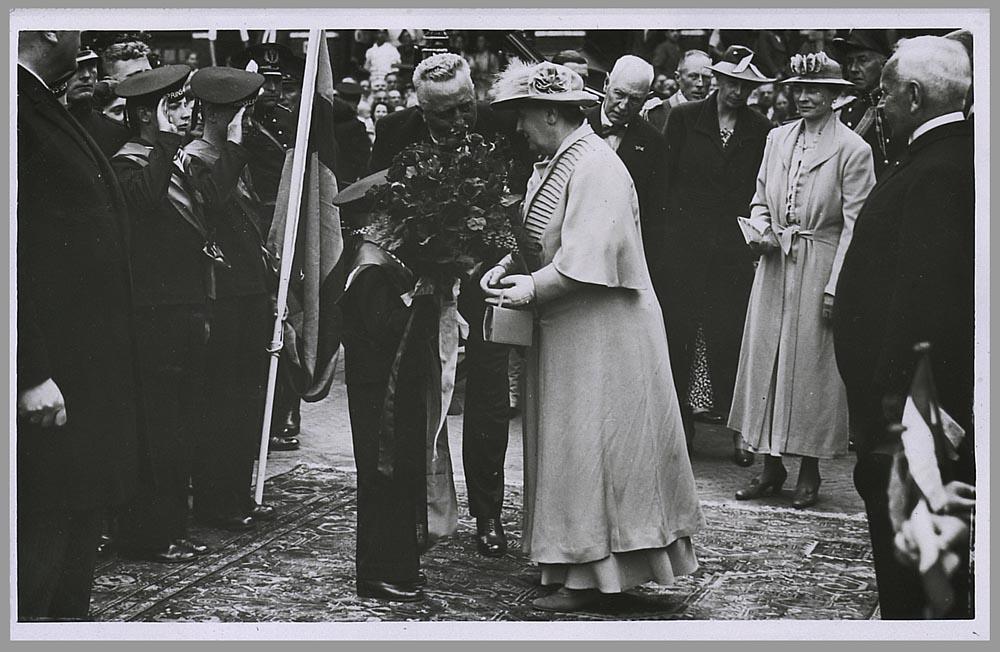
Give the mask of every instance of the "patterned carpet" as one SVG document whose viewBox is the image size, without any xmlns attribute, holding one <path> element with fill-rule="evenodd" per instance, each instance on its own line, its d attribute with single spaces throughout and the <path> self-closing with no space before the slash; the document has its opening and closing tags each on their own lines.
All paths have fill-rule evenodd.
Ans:
<svg viewBox="0 0 1000 652">
<path fill-rule="evenodd" d="M 520 490 L 508 487 L 508 508 L 503 511 L 504 524 L 512 543 L 510 553 L 497 560 L 476 555 L 472 520 L 460 521 L 458 536 L 440 543 L 421 558 L 428 581 L 426 602 L 415 604 L 390 603 L 358 598 L 354 592 L 354 551 L 355 495 L 353 475 L 335 470 L 301 466 L 268 482 L 265 501 L 277 505 L 281 517 L 254 532 L 239 535 L 194 527 L 193 536 L 216 546 L 217 552 L 187 564 L 169 565 L 111 559 L 98 565 L 91 615 L 97 621 L 274 622 L 643 620 L 806 619 L 869 619 L 876 609 L 877 597 L 865 522 L 857 518 L 761 507 L 751 508 L 703 504 L 709 526 L 695 540 L 701 568 L 672 587 L 644 586 L 620 596 L 612 596 L 586 613 L 556 614 L 534 610 L 530 600 L 551 590 L 537 585 L 537 573 L 518 550 Z"/>
</svg>

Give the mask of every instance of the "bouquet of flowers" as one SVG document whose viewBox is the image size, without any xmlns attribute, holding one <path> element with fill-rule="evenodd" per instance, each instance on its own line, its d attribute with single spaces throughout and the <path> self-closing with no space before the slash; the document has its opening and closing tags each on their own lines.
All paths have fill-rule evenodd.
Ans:
<svg viewBox="0 0 1000 652">
<path fill-rule="evenodd" d="M 454 280 L 468 275 L 481 263 L 498 261 L 505 253 L 517 252 L 520 235 L 510 216 L 511 204 L 507 177 L 511 162 L 506 141 L 489 142 L 478 134 L 469 134 L 456 149 L 440 148 L 430 144 L 419 143 L 406 148 L 397 155 L 387 173 L 387 183 L 368 190 L 373 202 L 372 221 L 363 234 L 401 259 L 416 275 L 427 278 L 439 287 L 450 286 Z"/>
</svg>

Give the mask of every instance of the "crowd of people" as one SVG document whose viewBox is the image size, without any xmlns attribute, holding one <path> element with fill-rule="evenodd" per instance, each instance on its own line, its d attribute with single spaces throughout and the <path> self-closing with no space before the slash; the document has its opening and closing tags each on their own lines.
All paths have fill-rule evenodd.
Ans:
<svg viewBox="0 0 1000 652">
<path fill-rule="evenodd" d="M 919 343 L 928 341 L 941 407 L 965 434 L 955 473 L 944 478 L 949 499 L 934 515 L 941 532 L 964 531 L 947 544 L 964 555 L 952 572 L 956 600 L 936 616 L 970 618 L 969 527 L 974 500 L 973 345 L 975 219 L 971 35 L 967 32 L 896 39 L 890 30 L 814 31 L 797 46 L 781 32 L 704 32 L 705 45 L 684 50 L 680 31 L 616 59 L 600 88 L 592 87 L 592 59 L 572 49 L 530 64 L 498 55 L 484 35 L 433 54 L 420 52 L 421 30 L 379 31 L 337 85 L 332 114 L 337 151 L 334 173 L 341 188 L 383 169 L 414 143 L 447 149 L 471 134 L 510 141 L 510 191 L 523 194 L 518 221 L 531 246 L 461 280 L 457 304 L 466 322 L 463 457 L 478 554 L 500 557 L 508 551 L 501 513 L 511 407 L 524 413 L 524 552 L 556 591 L 534 601 L 539 610 L 574 611 L 650 580 L 666 585 L 698 568 L 694 542 L 704 524 L 690 462 L 696 421 L 725 424 L 732 433 L 734 464 L 764 466 L 734 497 L 745 501 L 780 492 L 787 458 L 801 459 L 791 506 L 806 509 L 820 500 L 820 461 L 856 451 L 854 482 L 866 506 L 883 619 L 927 617 L 922 575 L 889 515 L 891 464 Z M 188 534 L 189 521 L 242 532 L 277 515 L 251 496 L 251 475 L 262 425 L 269 327 L 274 321 L 274 262 L 261 254 L 274 214 L 286 152 L 293 147 L 306 62 L 285 46 L 267 42 L 249 47 L 224 66 L 158 63 L 145 42 L 127 35 L 96 50 L 81 48 L 80 32 L 25 31 L 18 34 L 17 309 L 17 591 L 19 620 L 86 619 L 96 558 L 112 543 L 118 554 L 163 563 L 185 562 L 214 551 Z M 360 232 L 348 241 L 343 333 L 348 400 L 358 476 L 357 594 L 401 602 L 424 599 L 419 556 L 427 547 L 425 476 L 426 351 L 399 347 L 407 332 L 432 327 L 413 317 L 421 283 L 409 264 Z M 515 348 L 491 341 L 478 326 L 493 306 L 526 311 L 534 318 L 531 345 Z M 270 450 L 298 448 L 300 395 L 284 375 L 275 399 Z M 395 470 L 383 468 L 384 408 L 395 403 Z M 344 222 L 365 223 L 360 207 L 344 206 Z"/>
</svg>

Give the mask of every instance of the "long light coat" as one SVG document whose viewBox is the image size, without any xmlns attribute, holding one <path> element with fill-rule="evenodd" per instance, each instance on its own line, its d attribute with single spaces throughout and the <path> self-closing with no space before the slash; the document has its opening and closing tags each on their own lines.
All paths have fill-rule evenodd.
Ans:
<svg viewBox="0 0 1000 652">
<path fill-rule="evenodd" d="M 846 452 L 848 436 L 846 394 L 836 365 L 831 324 L 822 317 L 823 294 L 835 295 L 836 281 L 852 236 L 854 222 L 875 181 L 871 148 L 864 140 L 833 117 L 826 124 L 813 151 L 805 154 L 796 203 L 799 225 L 789 225 L 785 213 L 789 168 L 797 135 L 804 126 L 801 120 L 775 129 L 768 135 L 749 220 L 766 240 L 780 247 L 761 257 L 755 276 L 745 325 L 729 427 L 742 433 L 749 446 L 757 452 L 830 458 Z"/>
<path fill-rule="evenodd" d="M 539 165 L 524 204 L 552 200 L 552 216 L 541 237 L 540 265 L 576 282 L 576 289 L 545 301 L 540 284 L 534 344 L 527 350 L 524 437 L 525 506 L 524 551 L 536 562 L 580 564 L 600 560 L 613 553 L 667 548 L 680 539 L 693 535 L 703 524 L 672 378 L 663 321 L 643 257 L 637 197 L 628 173 L 618 156 L 585 124 L 567 138 L 549 165 Z M 583 152 L 561 195 L 549 197 L 556 161 L 575 142 Z M 688 559 L 679 550 L 671 561 L 677 573 L 696 566 L 692 553 Z"/>
</svg>

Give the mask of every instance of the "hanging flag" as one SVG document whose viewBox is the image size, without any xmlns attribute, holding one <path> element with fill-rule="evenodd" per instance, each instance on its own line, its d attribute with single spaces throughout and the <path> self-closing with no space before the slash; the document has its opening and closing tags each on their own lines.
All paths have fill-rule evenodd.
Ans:
<svg viewBox="0 0 1000 652">
<path fill-rule="evenodd" d="M 325 36 L 319 41 L 319 53 L 304 176 L 285 320 L 283 326 L 282 368 L 288 372 L 294 388 L 305 401 L 318 401 L 326 396 L 331 386 L 336 355 L 340 345 L 342 317 L 337 303 L 343 291 L 345 278 L 342 257 L 344 247 L 339 208 L 331 202 L 339 190 L 334 171 L 337 153 L 333 117 L 333 75 Z M 280 265 L 286 230 L 294 148 L 287 153 L 278 190 L 275 213 L 265 246 L 276 267 Z"/>
</svg>

